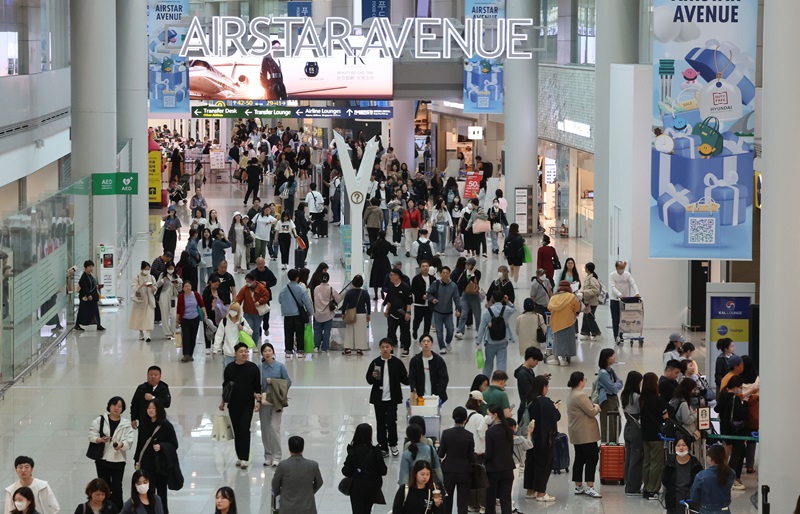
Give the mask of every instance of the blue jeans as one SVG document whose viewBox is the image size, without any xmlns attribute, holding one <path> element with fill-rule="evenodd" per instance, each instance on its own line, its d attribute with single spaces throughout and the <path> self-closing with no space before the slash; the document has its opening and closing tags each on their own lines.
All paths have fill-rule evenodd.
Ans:
<svg viewBox="0 0 800 514">
<path fill-rule="evenodd" d="M 244 312 L 244 317 L 253 332 L 252 337 L 256 345 L 256 351 L 259 351 L 261 340 L 261 330 L 262 318 L 261 316 L 245 313 Z"/>
<path fill-rule="evenodd" d="M 484 345 L 484 354 L 485 364 L 483 370 L 483 374 L 490 378 L 494 369 L 505 371 L 507 363 L 507 351 L 508 341 L 498 343 L 490 343 Z M 497 366 L 493 368 L 495 357 Z"/>
<path fill-rule="evenodd" d="M 445 253 L 447 246 L 447 228 L 446 226 L 441 230 L 437 227 L 434 229 L 437 230 L 439 239 L 438 241 L 438 245 L 440 253 Z"/>
<path fill-rule="evenodd" d="M 443 314 L 433 311 L 433 322 L 436 329 L 437 341 L 440 349 L 445 348 L 447 344 L 451 343 L 453 339 L 454 331 L 453 313 Z M 446 339 L 445 336 L 445 328 L 446 330 Z"/>
<path fill-rule="evenodd" d="M 493 231 L 495 230 L 490 230 L 490 233 L 489 231 L 492 247 L 492 251 L 497 251 L 498 249 L 497 232 Z"/>
<path fill-rule="evenodd" d="M 319 322 L 315 319 L 313 322 L 314 340 L 314 344 L 315 348 L 324 351 L 328 351 L 330 342 L 332 324 L 333 320 L 332 319 L 324 322 Z"/>
<path fill-rule="evenodd" d="M 474 327 L 477 332 L 480 325 L 481 319 L 481 299 L 479 294 L 469 295 L 463 293 L 461 299 L 462 307 L 462 311 L 459 319 L 457 331 L 462 334 L 464 333 L 467 321 L 471 312 L 474 317 Z"/>
<path fill-rule="evenodd" d="M 390 211 L 387 207 L 387 209 L 382 209 L 383 216 L 383 220 L 381 228 L 381 230 L 386 231 L 388 231 L 388 229 L 390 221 Z"/>
</svg>

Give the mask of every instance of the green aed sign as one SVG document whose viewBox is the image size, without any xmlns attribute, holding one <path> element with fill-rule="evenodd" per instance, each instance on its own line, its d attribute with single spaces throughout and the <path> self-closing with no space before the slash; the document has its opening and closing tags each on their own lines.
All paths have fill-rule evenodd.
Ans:
<svg viewBox="0 0 800 514">
<path fill-rule="evenodd" d="M 133 195 L 138 194 L 138 175 L 134 173 L 95 173 L 92 177 L 92 191 L 94 195 Z"/>
</svg>

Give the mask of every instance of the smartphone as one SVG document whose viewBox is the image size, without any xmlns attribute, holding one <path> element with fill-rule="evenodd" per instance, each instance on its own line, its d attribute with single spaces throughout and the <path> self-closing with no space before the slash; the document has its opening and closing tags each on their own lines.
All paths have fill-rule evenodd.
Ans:
<svg viewBox="0 0 800 514">
<path fill-rule="evenodd" d="M 562 403 L 562 399 L 561 401 L 560 399 L 556 401 L 555 404 L 560 404 Z"/>
</svg>

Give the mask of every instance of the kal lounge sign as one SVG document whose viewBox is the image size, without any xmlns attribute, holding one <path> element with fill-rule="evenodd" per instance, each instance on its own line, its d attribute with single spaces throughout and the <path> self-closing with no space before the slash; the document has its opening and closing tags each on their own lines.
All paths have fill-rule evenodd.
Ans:
<svg viewBox="0 0 800 514">
<path fill-rule="evenodd" d="M 134 173 L 95 173 L 92 177 L 92 189 L 93 195 L 134 195 L 138 194 L 138 176 Z"/>
</svg>

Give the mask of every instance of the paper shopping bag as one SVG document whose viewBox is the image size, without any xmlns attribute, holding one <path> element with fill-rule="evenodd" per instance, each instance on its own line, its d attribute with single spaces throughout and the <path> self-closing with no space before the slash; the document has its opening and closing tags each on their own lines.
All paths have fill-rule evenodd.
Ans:
<svg viewBox="0 0 800 514">
<path fill-rule="evenodd" d="M 226 415 L 215 415 L 213 420 L 212 429 L 212 440 L 217 441 L 224 441 L 233 440 L 234 436 L 230 420 Z"/>
</svg>

